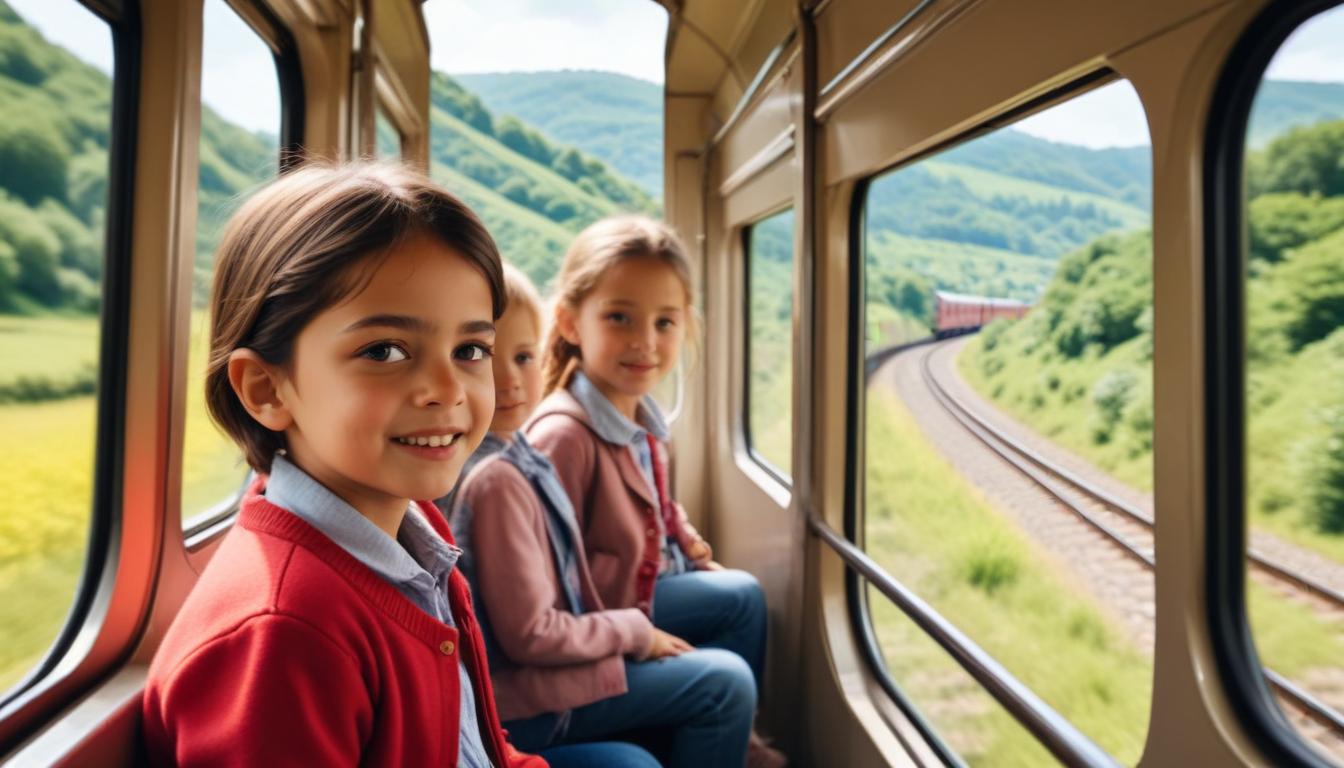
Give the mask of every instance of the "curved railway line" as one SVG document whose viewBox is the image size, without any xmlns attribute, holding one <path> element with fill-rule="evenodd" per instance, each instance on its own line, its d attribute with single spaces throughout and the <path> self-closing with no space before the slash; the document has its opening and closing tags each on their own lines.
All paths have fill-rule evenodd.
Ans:
<svg viewBox="0 0 1344 768">
<path fill-rule="evenodd" d="M 944 344 L 932 343 L 919 353 L 920 375 L 936 401 L 976 439 L 1041 488 L 1083 522 L 1097 531 L 1128 556 L 1154 570 L 1155 562 L 1151 536 L 1154 524 L 1151 516 L 1049 459 L 1000 430 L 975 413 L 937 380 L 929 360 Z M 1279 696 L 1307 717 L 1330 730 L 1337 737 L 1344 739 L 1344 716 L 1293 682 L 1266 667 L 1264 671 L 1268 683 Z M 1250 549 L 1248 558 L 1255 569 L 1339 610 L 1344 610 L 1344 594 Z M 1099 505 L 1108 514 L 1099 515 L 1087 506 Z M 1148 537 L 1146 543 L 1134 540 L 1144 535 Z M 1137 532 L 1139 536 L 1127 535 L 1127 531 Z"/>
</svg>

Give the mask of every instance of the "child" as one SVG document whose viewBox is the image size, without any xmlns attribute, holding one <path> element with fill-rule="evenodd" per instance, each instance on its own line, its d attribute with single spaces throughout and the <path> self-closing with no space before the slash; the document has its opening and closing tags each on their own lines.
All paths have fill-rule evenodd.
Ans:
<svg viewBox="0 0 1344 768">
<path fill-rule="evenodd" d="M 206 386 L 209 412 L 261 476 L 244 498 L 236 521 L 175 619 L 151 665 L 143 703 L 143 734 L 155 764 L 235 764 L 545 766 L 544 760 L 517 753 L 507 744 L 495 709 L 482 640 L 447 525 L 426 501 L 446 492 L 485 433 L 494 409 L 491 346 L 504 299 L 497 247 L 475 215 L 454 197 L 410 170 L 388 166 L 309 167 L 290 172 L 251 198 L 234 216 L 220 246 L 211 304 L 212 324 Z"/>
<path fill-rule="evenodd" d="M 746 660 L 759 687 L 766 639 L 766 609 L 763 592 L 749 573 L 723 570 L 669 492 L 667 448 L 668 431 L 659 407 L 648 393 L 677 365 L 683 341 L 695 323 L 689 259 L 672 229 L 640 215 L 604 219 L 584 229 L 567 252 L 559 273 L 554 320 L 545 349 L 546 397 L 527 429 L 528 439 L 551 460 L 576 511 L 597 593 L 606 608 L 638 608 L 660 628 L 696 646 L 729 649 Z M 753 738 L 750 758 L 756 765 L 782 765 L 783 756 Z"/>
<path fill-rule="evenodd" d="M 454 532 L 467 551 L 462 563 L 478 599 L 477 610 L 486 634 L 500 713 L 515 744 L 536 750 L 556 766 L 556 745 L 603 738 L 634 729 L 655 728 L 670 735 L 670 765 L 742 767 L 755 704 L 755 687 L 749 667 L 738 655 L 719 649 L 694 650 L 680 639 L 656 628 L 638 608 L 605 609 L 590 574 L 571 503 L 548 461 L 517 431 L 541 399 L 541 368 L 537 356 L 541 334 L 541 304 L 524 274 L 505 266 L 508 307 L 497 323 L 495 370 L 496 410 L 487 444 L 476 453 L 494 452 L 461 482 L 451 519 Z M 658 765 L 644 752 L 641 760 L 604 756 L 608 765 Z M 612 749 L 612 744 L 590 744 L 589 750 Z"/>
</svg>

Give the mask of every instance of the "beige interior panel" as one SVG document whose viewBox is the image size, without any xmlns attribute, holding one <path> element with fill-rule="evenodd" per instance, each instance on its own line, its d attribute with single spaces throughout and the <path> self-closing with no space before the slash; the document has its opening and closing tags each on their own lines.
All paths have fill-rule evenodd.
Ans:
<svg viewBox="0 0 1344 768">
<path fill-rule="evenodd" d="M 819 87 L 824 87 L 829 83 L 884 32 L 904 17 L 919 4 L 920 0 L 892 0 L 888 2 L 866 2 L 862 0 L 833 0 L 821 7 L 815 21 L 818 41 L 818 53 L 817 70 Z"/>
<path fill-rule="evenodd" d="M 833 111 L 826 121 L 838 127 L 827 133 L 822 149 L 827 185 L 861 176 L 921 152 L 1002 113 L 1105 65 L 1107 56 L 1127 49 L 1153 33 L 1218 6 L 1219 0 L 1140 0 L 1126 4 L 1087 2 L 1055 3 L 1048 0 L 1023 0 L 1019 2 L 979 2 L 934 35 L 892 62 L 883 72 Z"/>
</svg>

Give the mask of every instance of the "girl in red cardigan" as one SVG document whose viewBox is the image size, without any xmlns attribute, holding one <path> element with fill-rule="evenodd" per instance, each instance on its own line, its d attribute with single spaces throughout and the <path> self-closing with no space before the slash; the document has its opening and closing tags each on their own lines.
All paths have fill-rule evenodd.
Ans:
<svg viewBox="0 0 1344 768">
<path fill-rule="evenodd" d="M 683 508 L 671 496 L 668 478 L 668 426 L 650 392 L 676 367 L 684 340 L 696 328 L 690 265 L 681 242 L 670 227 L 643 216 L 620 216 L 599 221 L 583 231 L 568 250 L 556 280 L 554 319 L 545 348 L 544 371 L 547 397 L 529 423 L 527 437 L 551 460 L 576 512 L 597 593 L 607 609 L 636 608 L 651 618 L 655 626 L 698 647 L 720 648 L 736 653 L 748 663 L 759 689 L 765 649 L 767 616 L 764 595 L 755 578 L 744 571 L 726 570 L 712 559 L 712 549 L 690 524 Z M 784 757 L 753 736 L 747 762 L 762 766 L 783 766 Z"/>
<path fill-rule="evenodd" d="M 151 665 L 143 703 L 143 731 L 150 759 L 162 765 L 454 765 L 475 768 L 535 768 L 546 762 L 517 753 L 505 740 L 494 705 L 482 638 L 457 561 L 460 554 L 442 518 L 427 501 L 447 493 L 488 427 L 495 406 L 490 349 L 504 301 L 497 248 L 476 216 L 453 196 L 409 169 L 373 165 L 308 167 L 286 174 L 245 203 L 231 221 L 219 248 L 212 301 L 206 400 L 213 420 L 238 444 L 259 479 L 245 497 L 235 523 L 175 619 Z"/>
<path fill-rule="evenodd" d="M 607 609 L 596 592 L 571 502 L 548 460 L 518 431 L 541 399 L 541 306 L 526 276 L 506 265 L 504 282 L 509 306 L 497 323 L 495 370 L 496 410 L 490 433 L 471 460 L 479 462 L 458 487 L 450 519 L 454 532 L 465 551 L 461 565 L 477 596 L 477 610 L 485 635 L 500 713 L 516 745 L 541 751 L 551 762 L 556 745 L 583 744 L 585 767 L 657 768 L 654 758 L 631 744 L 586 742 L 615 737 L 640 729 L 656 729 L 667 737 L 667 763 L 674 768 L 742 768 L 755 706 L 755 686 L 750 669 L 738 655 L 722 649 L 692 649 L 685 641 L 654 627 L 647 615 L 636 608 Z"/>
</svg>

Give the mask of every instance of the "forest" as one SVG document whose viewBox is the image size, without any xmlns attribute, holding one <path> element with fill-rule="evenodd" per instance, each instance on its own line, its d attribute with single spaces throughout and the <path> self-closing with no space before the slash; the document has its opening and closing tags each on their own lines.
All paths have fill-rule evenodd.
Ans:
<svg viewBox="0 0 1344 768">
<path fill-rule="evenodd" d="M 1255 522 L 1335 557 L 1344 556 L 1344 402 L 1338 384 L 1344 374 L 1344 135 L 1344 118 L 1291 129 L 1247 155 L 1247 324 L 1249 504 Z M 1102 237 L 1066 255 L 1037 305 L 1024 320 L 992 324 L 962 355 L 962 372 L 987 395 L 1011 413 L 1137 487 L 1152 487 L 1152 245 L 1148 230 Z"/>
</svg>

